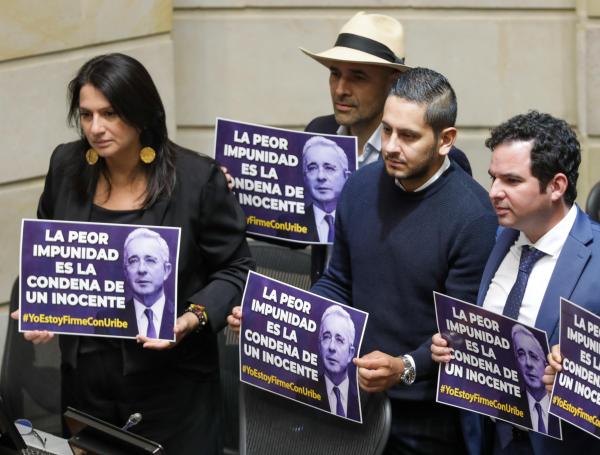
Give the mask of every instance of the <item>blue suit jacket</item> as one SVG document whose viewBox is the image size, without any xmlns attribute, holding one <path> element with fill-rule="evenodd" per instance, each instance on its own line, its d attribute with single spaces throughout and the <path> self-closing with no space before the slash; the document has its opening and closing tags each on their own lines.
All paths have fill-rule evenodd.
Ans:
<svg viewBox="0 0 600 455">
<path fill-rule="evenodd" d="M 547 332 L 550 347 L 559 342 L 559 322 L 560 298 L 564 297 L 600 316 L 600 225 L 593 221 L 578 208 L 577 217 L 564 245 L 547 288 L 534 326 Z M 600 453 L 591 449 L 600 450 L 600 441 L 568 424 L 562 422 L 563 442 L 530 431 L 529 437 L 535 454 L 563 454 L 568 450 L 585 450 L 589 453 Z M 492 279 L 508 251 L 519 236 L 519 231 L 512 229 L 502 229 L 485 267 L 476 303 L 482 305 Z M 482 453 L 483 435 L 482 427 L 484 416 L 469 412 L 463 412 L 461 417 L 465 439 L 469 453 L 473 455 Z"/>
</svg>

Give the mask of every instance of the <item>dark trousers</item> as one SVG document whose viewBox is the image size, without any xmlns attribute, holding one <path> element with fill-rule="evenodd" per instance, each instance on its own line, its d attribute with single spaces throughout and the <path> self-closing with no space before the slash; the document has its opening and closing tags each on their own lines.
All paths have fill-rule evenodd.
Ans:
<svg viewBox="0 0 600 455">
<path fill-rule="evenodd" d="M 388 455 L 432 455 L 436 454 L 453 455 L 464 455 L 466 451 L 460 425 L 458 409 L 432 402 L 413 402 L 392 400 L 392 424 L 389 441 L 383 454 Z"/>
<path fill-rule="evenodd" d="M 529 439 L 528 432 L 502 422 L 500 424 L 512 429 L 512 439 L 508 445 L 504 449 L 502 446 L 498 431 L 497 432 L 496 422 L 484 415 L 482 418 L 483 442 L 483 455 L 533 455 L 533 450 Z"/>
<path fill-rule="evenodd" d="M 203 382 L 182 372 L 157 370 L 124 376 L 121 349 L 109 349 L 79 355 L 76 369 L 64 364 L 62 370 L 62 385 L 63 407 L 71 406 L 120 427 L 124 425 L 130 415 L 136 412 L 142 413 L 142 421 L 129 430 L 162 444 L 167 454 L 222 454 L 222 405 L 219 381 Z"/>
</svg>

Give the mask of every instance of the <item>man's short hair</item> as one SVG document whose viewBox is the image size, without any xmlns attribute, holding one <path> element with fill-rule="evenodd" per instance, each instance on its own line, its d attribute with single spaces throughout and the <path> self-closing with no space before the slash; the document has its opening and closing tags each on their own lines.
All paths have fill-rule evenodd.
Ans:
<svg viewBox="0 0 600 455">
<path fill-rule="evenodd" d="M 391 88 L 390 92 L 390 96 L 396 96 L 426 107 L 425 116 L 424 120 L 432 129 L 436 137 L 440 134 L 443 129 L 450 127 L 454 127 L 456 121 L 457 111 L 457 102 L 455 92 L 447 79 L 439 73 L 430 69 L 417 67 L 399 74 L 398 78 Z"/>
<path fill-rule="evenodd" d="M 169 247 L 166 241 L 156 232 L 146 228 L 138 228 L 129 233 L 124 243 L 124 259 L 126 264 L 127 258 L 125 254 L 128 250 L 129 243 L 135 239 L 140 238 L 148 238 L 153 239 L 157 241 L 159 247 L 158 251 L 161 256 L 161 259 L 165 262 L 170 262 L 170 256 Z"/>
<path fill-rule="evenodd" d="M 541 353 L 541 358 L 545 359 L 544 351 L 538 339 L 534 336 L 532 332 L 523 326 L 519 324 L 515 324 L 512 328 L 511 333 L 511 337 L 513 341 L 513 351 L 517 348 L 515 341 L 516 336 L 520 334 L 528 337 L 534 341 L 536 346 L 538 346 Z"/>
<path fill-rule="evenodd" d="M 339 316 L 347 321 L 350 333 L 348 342 L 350 346 L 354 345 L 355 332 L 355 328 L 354 323 L 350 315 L 344 308 L 339 305 L 332 305 L 326 309 L 322 316 L 321 321 L 319 336 L 321 339 L 323 328 L 323 324 L 326 318 L 330 316 L 335 315 Z"/>
<path fill-rule="evenodd" d="M 518 141 L 532 141 L 531 157 L 531 174 L 538 179 L 540 184 L 540 192 L 544 193 L 548 184 L 557 173 L 562 173 L 567 177 L 568 185 L 564 195 L 564 201 L 569 207 L 573 204 L 577 195 L 576 187 L 578 176 L 578 170 L 581 160 L 580 145 L 574 131 L 565 121 L 544 113 L 533 110 L 525 114 L 515 116 L 493 129 L 490 136 L 485 142 L 486 147 L 493 151 L 498 145 Z"/>
<path fill-rule="evenodd" d="M 320 136 L 315 136 L 308 139 L 304 145 L 302 153 L 303 169 L 305 169 L 306 165 L 306 155 L 311 148 L 316 147 L 332 148 L 337 154 L 343 169 L 343 171 L 348 171 L 348 159 L 346 154 L 342 148 L 334 141 L 330 139 Z"/>
</svg>

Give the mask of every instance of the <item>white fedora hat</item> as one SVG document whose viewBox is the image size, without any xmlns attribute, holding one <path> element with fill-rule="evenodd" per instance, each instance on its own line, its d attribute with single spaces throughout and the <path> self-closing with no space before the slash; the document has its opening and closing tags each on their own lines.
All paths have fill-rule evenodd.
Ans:
<svg viewBox="0 0 600 455">
<path fill-rule="evenodd" d="M 320 53 L 313 53 L 301 47 L 300 50 L 327 67 L 331 61 L 340 61 L 369 64 L 393 68 L 403 72 L 411 67 L 404 65 L 404 35 L 403 28 L 400 22 L 389 16 L 377 14 L 367 14 L 363 12 L 359 12 L 350 19 L 341 29 L 333 48 Z"/>
</svg>

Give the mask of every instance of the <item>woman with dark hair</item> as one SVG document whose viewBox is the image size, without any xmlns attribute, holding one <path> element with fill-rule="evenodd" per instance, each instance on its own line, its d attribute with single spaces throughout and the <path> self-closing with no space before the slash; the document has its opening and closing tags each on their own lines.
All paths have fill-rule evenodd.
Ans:
<svg viewBox="0 0 600 455">
<path fill-rule="evenodd" d="M 177 146 L 168 139 L 163 105 L 150 75 L 138 61 L 121 53 L 96 57 L 85 63 L 69 85 L 69 121 L 81 131 L 81 140 L 58 146 L 53 153 L 38 209 L 38 218 L 47 219 L 181 227 L 175 335 L 176 342 L 154 340 L 138 334 L 137 341 L 73 336 L 60 336 L 63 407 L 72 406 L 119 426 L 123 425 L 132 413 L 139 412 L 144 418 L 131 430 L 161 443 L 169 454 L 215 454 L 221 451 L 221 410 L 216 333 L 225 325 L 227 313 L 240 300 L 248 270 L 254 266 L 244 237 L 245 225 L 243 213 L 226 184 L 226 179 L 214 160 Z M 42 330 L 25 333 L 26 338 L 36 343 L 48 341 L 54 334 Z"/>
</svg>

